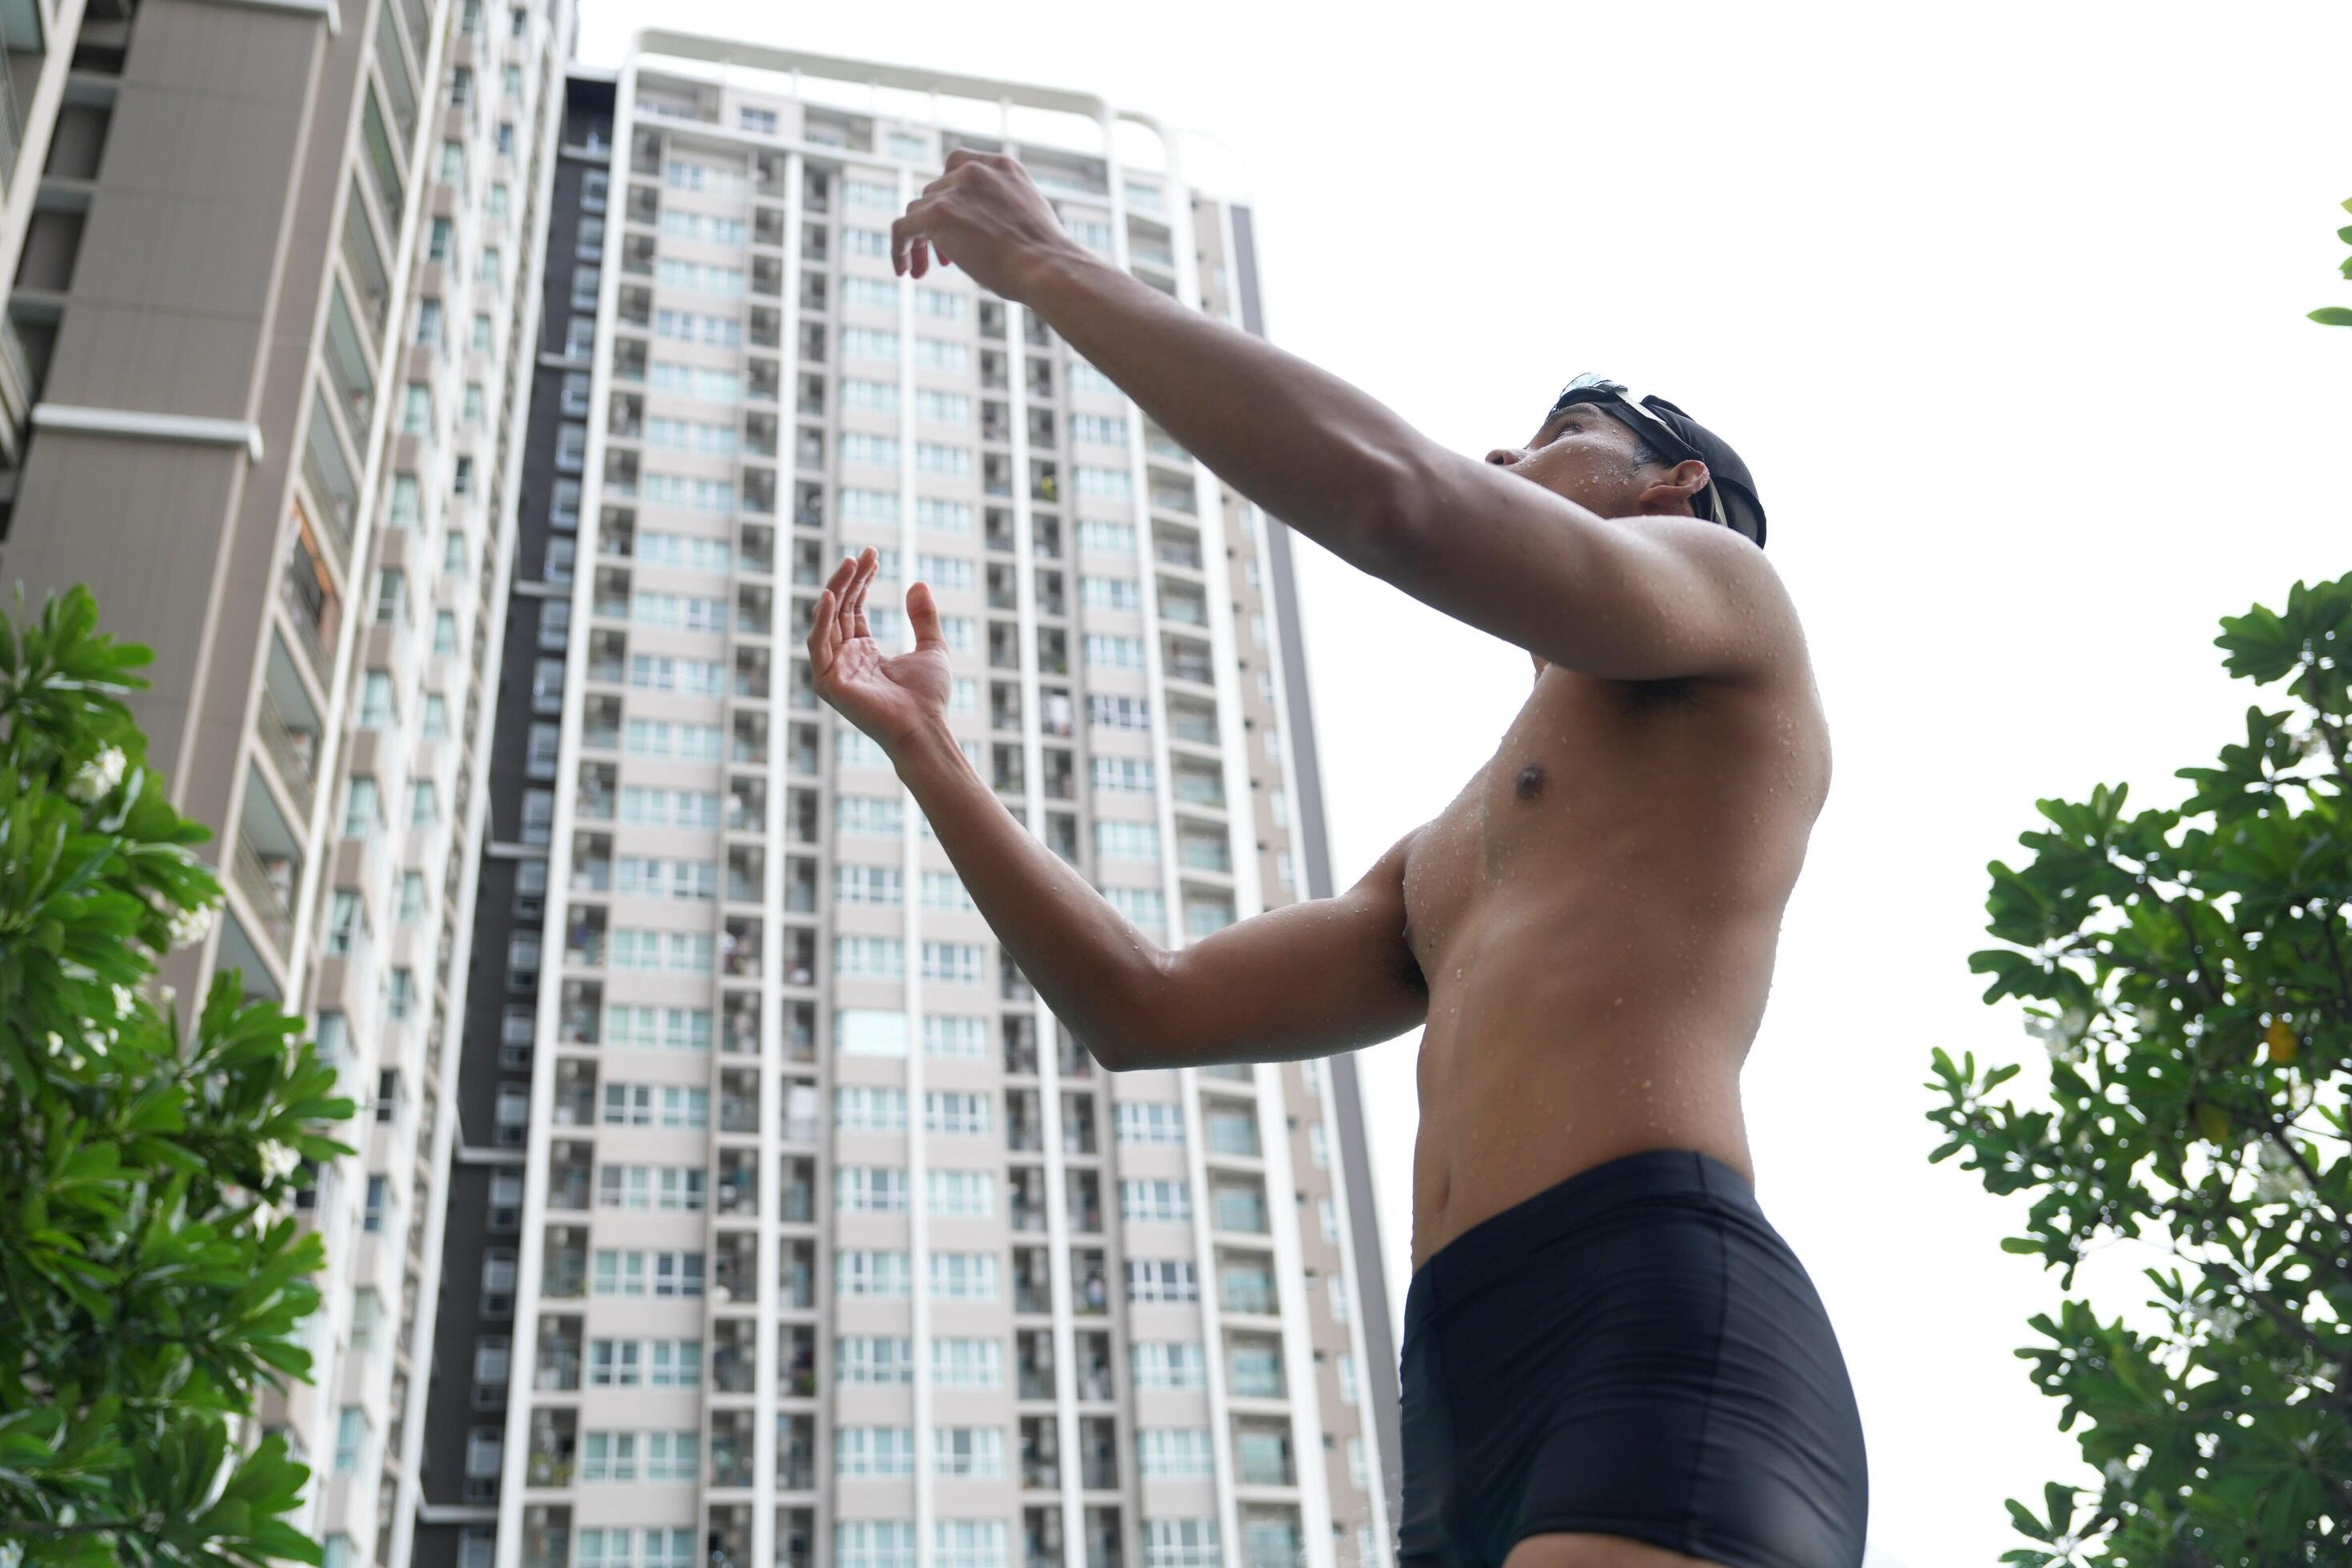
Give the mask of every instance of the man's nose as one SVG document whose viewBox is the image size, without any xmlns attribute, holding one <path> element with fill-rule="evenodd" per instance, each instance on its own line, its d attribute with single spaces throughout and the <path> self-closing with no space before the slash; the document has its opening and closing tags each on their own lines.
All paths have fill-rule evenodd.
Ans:
<svg viewBox="0 0 2352 1568">
<path fill-rule="evenodd" d="M 1523 449 L 1497 447 L 1490 450 L 1486 456 L 1486 460 L 1490 463 L 1507 467 L 1517 461 L 1523 455 Z"/>
</svg>

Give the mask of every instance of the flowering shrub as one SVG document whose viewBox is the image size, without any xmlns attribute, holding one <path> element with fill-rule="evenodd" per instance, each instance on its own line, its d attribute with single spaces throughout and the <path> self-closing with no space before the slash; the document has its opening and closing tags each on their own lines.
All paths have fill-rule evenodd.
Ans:
<svg viewBox="0 0 2352 1568">
<path fill-rule="evenodd" d="M 161 957 L 209 933 L 222 892 L 190 847 L 208 836 L 171 806 L 122 696 L 146 684 L 130 672 L 151 654 L 97 634 L 92 598 L 79 588 L 47 602 L 37 620 L 0 616 L 0 1563 L 170 1564 L 205 1568 L 282 1559 L 319 1563 L 320 1546 L 285 1522 L 310 1475 L 274 1436 L 237 1453 L 229 1422 L 252 1412 L 264 1384 L 307 1378 L 310 1358 L 297 1339 L 324 1250 L 289 1214 L 313 1162 L 351 1152 L 324 1131 L 353 1112 L 293 1018 L 268 1003 L 244 1004 L 239 975 L 218 974 L 191 1024 L 154 975 Z"/>
<path fill-rule="evenodd" d="M 2103 1321 L 2079 1299 L 2031 1321 L 2043 1342 L 2018 1352 L 2061 1411 L 2103 1484 L 2095 1491 L 2049 1485 L 2041 1514 L 2011 1500 L 2012 1521 L 2032 1541 L 2004 1562 L 2146 1568 L 2352 1563 L 2352 1155 L 2346 1114 L 2352 1021 L 2352 578 L 2291 589 L 2284 616 L 2261 606 L 2221 622 L 2226 669 L 2260 686 L 2286 680 L 2290 709 L 2248 710 L 2245 744 L 2224 747 L 2218 766 L 2179 770 L 2195 787 L 2181 807 L 2124 816 L 2125 787 L 2095 789 L 2088 803 L 2037 802 L 2053 828 L 2021 837 L 2036 857 L 2020 871 L 1993 862 L 1990 934 L 2007 945 L 1972 954 L 1971 969 L 1995 977 L 1984 999 L 2020 996 L 2051 1055 L 2051 1109 L 2023 1109 L 1991 1093 L 2019 1070 L 1933 1054 L 1940 1161 L 1960 1151 L 1991 1192 L 2032 1194 L 2026 1234 L 2003 1244 L 2060 1269 L 2067 1289 L 2084 1255 L 2122 1235 L 2168 1247 L 2181 1267 L 2149 1270 L 2158 1331 Z"/>
</svg>

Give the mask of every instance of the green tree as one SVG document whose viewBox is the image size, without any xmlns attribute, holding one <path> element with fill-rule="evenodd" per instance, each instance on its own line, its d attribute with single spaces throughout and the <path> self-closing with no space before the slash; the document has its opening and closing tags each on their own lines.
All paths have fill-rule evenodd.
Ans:
<svg viewBox="0 0 2352 1568">
<path fill-rule="evenodd" d="M 2003 945 L 1972 954 L 1971 970 L 1993 976 L 1985 1001 L 2019 997 L 2052 1058 L 2050 1108 L 2023 1108 L 1993 1093 L 2021 1069 L 1934 1053 L 1930 1119 L 1949 1136 L 1930 1159 L 1955 1155 L 1995 1194 L 2032 1195 L 2025 1233 L 2002 1244 L 2057 1268 L 2067 1291 L 2088 1252 L 2126 1236 L 2167 1248 L 2177 1266 L 2148 1269 L 2152 1332 L 2102 1320 L 2079 1298 L 2030 1322 L 2041 1342 L 2019 1352 L 2104 1480 L 2097 1489 L 2047 1486 L 2040 1512 L 2011 1500 L 2012 1521 L 2033 1542 L 2003 1562 L 2143 1568 L 2352 1563 L 2352 1147 L 2347 1144 L 2347 1047 L 2352 1047 L 2352 576 L 2315 587 L 2294 584 L 2283 615 L 2261 606 L 2221 623 L 2227 671 L 2292 700 L 2283 710 L 2248 709 L 2244 743 L 2224 746 L 2218 765 L 2178 770 L 2193 790 L 2179 809 L 2125 814 L 2126 786 L 2095 787 L 2087 802 L 2037 801 L 2049 827 L 2021 836 L 2033 858 L 2021 869 L 1992 862 L 1989 933 Z"/>
<path fill-rule="evenodd" d="M 146 683 L 131 672 L 152 656 L 99 634 L 91 595 L 81 587 L 47 601 L 37 619 L 0 616 L 0 1558 L 35 1563 L 203 1565 L 321 1560 L 319 1545 L 286 1521 L 310 1476 L 276 1436 L 248 1447 L 236 1439 L 264 1385 L 309 1376 L 298 1327 L 316 1306 L 322 1246 L 287 1213 L 308 1177 L 301 1163 L 351 1152 L 325 1132 L 353 1111 L 294 1019 L 269 1004 L 245 1005 L 237 975 L 218 975 L 193 1020 L 183 1021 L 154 977 L 159 958 L 208 931 L 221 889 L 189 847 L 208 836 L 171 806 L 122 696 Z"/>
<path fill-rule="evenodd" d="M 2319 308 L 2307 313 L 2309 319 L 2321 324 L 2352 326 L 2352 309 L 2330 306 Z M 2352 256 L 2347 256 L 2338 266 L 2342 277 L 2352 279 Z M 2337 229 L 2337 237 L 2348 245 L 2352 245 L 2352 225 Z M 2347 199 L 2340 205 L 2347 211 L 2352 211 L 2352 199 Z"/>
</svg>

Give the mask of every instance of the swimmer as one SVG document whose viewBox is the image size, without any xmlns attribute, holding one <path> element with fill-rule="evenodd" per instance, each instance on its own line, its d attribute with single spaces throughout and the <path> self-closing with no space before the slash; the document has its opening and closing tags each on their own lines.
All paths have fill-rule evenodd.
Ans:
<svg viewBox="0 0 2352 1568">
<path fill-rule="evenodd" d="M 1828 732 L 1795 605 L 1764 555 L 1765 515 L 1747 467 L 1728 445 L 1672 404 L 1593 374 L 1571 380 L 1527 440 L 1471 458 L 1437 447 L 1370 396 L 1260 339 L 1190 310 L 1076 244 L 1016 162 L 961 150 L 892 227 L 894 267 L 917 278 L 948 265 L 1038 316 L 1231 488 L 1360 569 L 1528 653 L 1532 688 L 1493 755 L 1437 816 L 1403 835 L 1344 893 L 1276 909 L 1162 952 L 1013 816 L 967 762 L 948 722 L 948 650 L 928 584 L 907 590 L 915 650 L 886 657 L 866 627 L 874 551 L 843 559 L 820 597 L 808 643 L 818 694 L 885 748 L 997 937 L 1063 1023 L 1111 1071 L 1295 1059 L 1354 1049 L 1421 1027 L 1411 1279 L 1402 1346 L 1402 1568 L 1855 1568 L 1862 1559 L 1867 1489 L 1861 1423 L 1834 1331 L 1804 1269 L 1759 1208 L 1738 1093 L 1740 1071 L 1766 1005 L 1781 917 L 1831 780 Z"/>
</svg>

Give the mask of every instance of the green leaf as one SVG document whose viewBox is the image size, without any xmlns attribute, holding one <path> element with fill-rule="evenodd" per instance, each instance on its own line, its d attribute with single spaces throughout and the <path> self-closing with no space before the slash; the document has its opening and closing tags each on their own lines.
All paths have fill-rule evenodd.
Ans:
<svg viewBox="0 0 2352 1568">
<path fill-rule="evenodd" d="M 2352 309 L 2330 306 L 2308 311 L 2308 319 L 2321 324 L 2343 326 L 2352 325 Z"/>
</svg>

